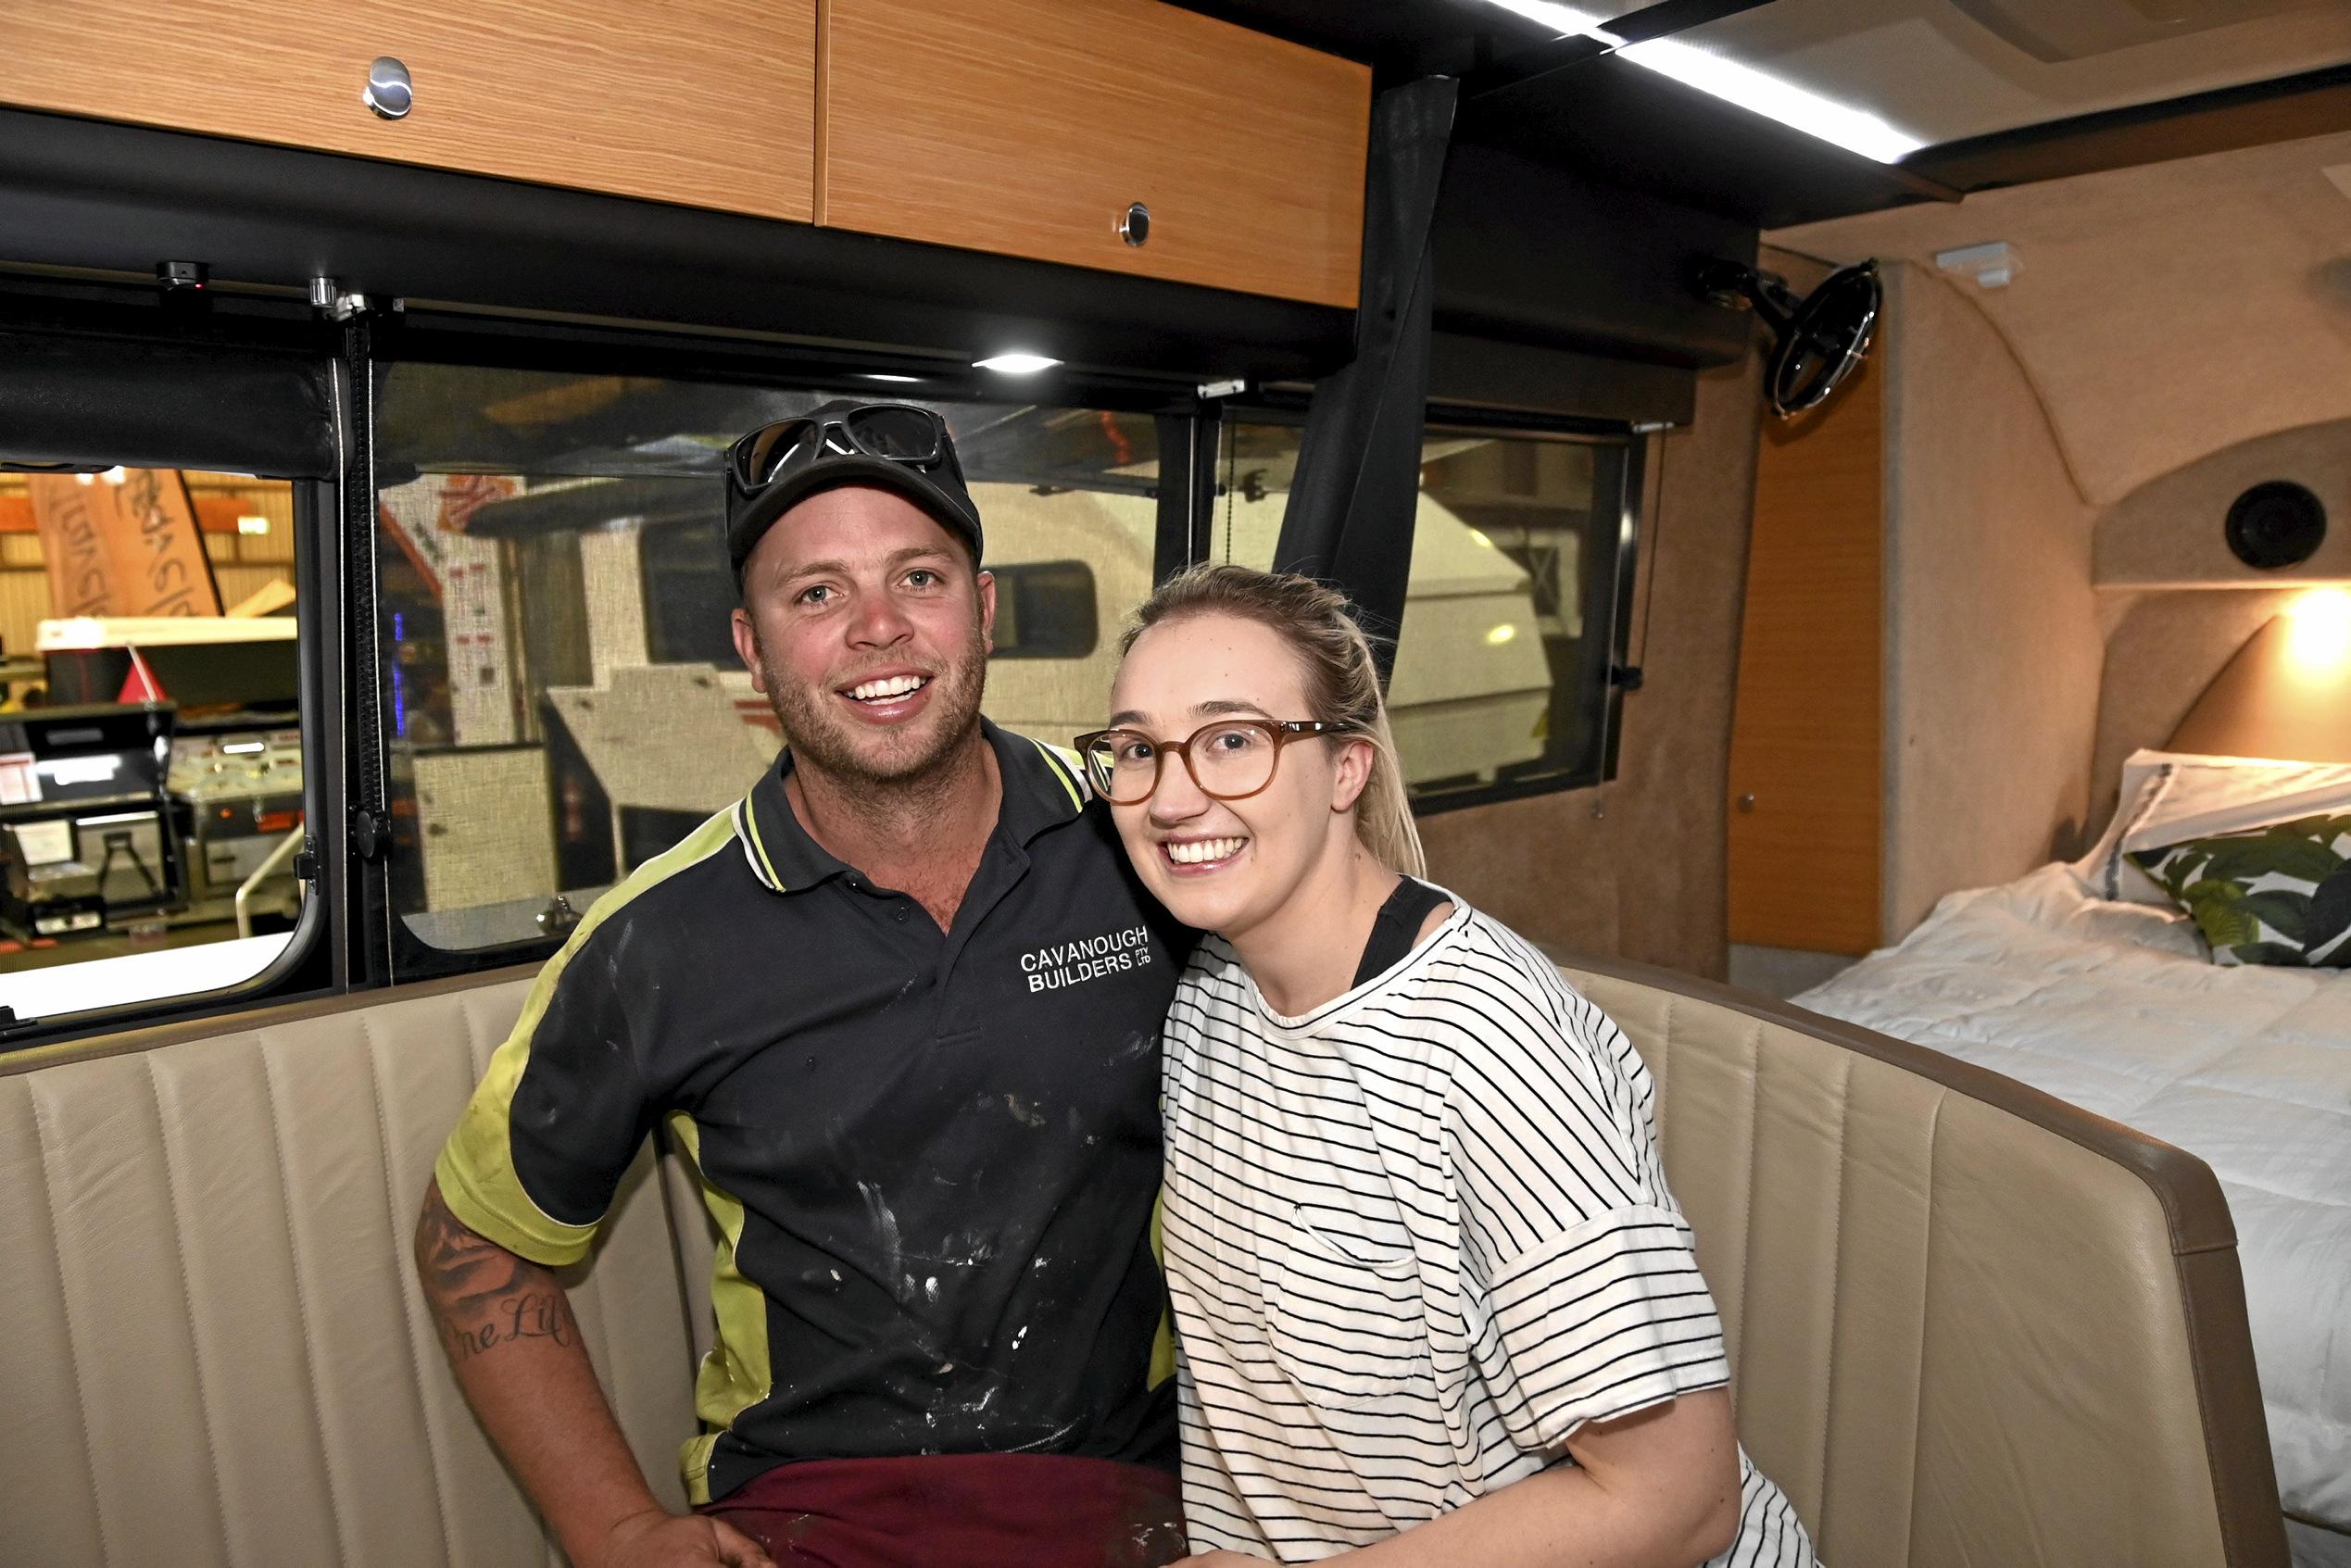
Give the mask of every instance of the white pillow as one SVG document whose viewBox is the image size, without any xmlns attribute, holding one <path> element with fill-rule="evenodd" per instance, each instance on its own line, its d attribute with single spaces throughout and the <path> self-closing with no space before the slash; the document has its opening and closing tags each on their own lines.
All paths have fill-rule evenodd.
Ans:
<svg viewBox="0 0 2351 1568">
<path fill-rule="evenodd" d="M 2118 809 L 2097 847 L 2070 868 L 2093 897 L 2117 901 L 2168 906 L 2172 902 L 2163 888 L 2128 859 L 2130 852 L 2161 847 L 2193 838 L 2248 830 L 2335 809 L 2351 809 L 2351 765 L 2204 756 L 2141 749 L 2125 760 Z"/>
</svg>

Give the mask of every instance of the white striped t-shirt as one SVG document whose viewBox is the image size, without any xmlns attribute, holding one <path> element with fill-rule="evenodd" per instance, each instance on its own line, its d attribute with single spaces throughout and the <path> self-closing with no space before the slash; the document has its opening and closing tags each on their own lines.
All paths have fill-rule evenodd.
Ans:
<svg viewBox="0 0 2351 1568">
<path fill-rule="evenodd" d="M 1394 968 L 1300 1019 L 1275 1014 L 1221 937 L 1204 940 L 1176 991 L 1163 1041 L 1164 1252 L 1178 1335 L 1184 1499 L 1193 1550 L 1232 1549 L 1297 1563 L 1369 1543 L 1567 1459 L 1564 1441 L 1580 1425 L 1729 1382 L 1719 1322 L 1663 1172 L 1651 1117 L 1652 1079 L 1621 1031 L 1510 931 L 1457 900 L 1440 930 Z M 1796 1568 L 1815 1560 L 1794 1510 L 1741 1453 L 1743 1516 L 1726 1564 Z"/>
</svg>

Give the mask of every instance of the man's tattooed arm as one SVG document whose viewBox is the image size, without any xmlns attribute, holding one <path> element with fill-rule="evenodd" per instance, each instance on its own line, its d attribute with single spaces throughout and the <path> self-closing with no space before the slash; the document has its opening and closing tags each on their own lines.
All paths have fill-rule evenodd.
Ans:
<svg viewBox="0 0 2351 1568">
<path fill-rule="evenodd" d="M 436 1184 L 429 1188 L 414 1240 L 420 1279 L 451 1362 L 460 1364 L 496 1347 L 526 1338 L 547 1339 L 560 1346 L 576 1345 L 579 1332 L 566 1294 L 552 1272 L 494 1243 L 467 1226 L 447 1207 Z"/>
</svg>

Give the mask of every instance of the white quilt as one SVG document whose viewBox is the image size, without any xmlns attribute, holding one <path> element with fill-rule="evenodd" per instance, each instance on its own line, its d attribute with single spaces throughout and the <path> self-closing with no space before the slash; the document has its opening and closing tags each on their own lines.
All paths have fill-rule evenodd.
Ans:
<svg viewBox="0 0 2351 1568">
<path fill-rule="evenodd" d="M 2162 909 L 2092 899 L 2066 867 L 2051 865 L 2006 886 L 1953 894 L 1900 946 L 1879 952 L 1793 1000 L 1799 1005 L 1940 1050 L 2020 1080 L 2201 1156 L 2219 1178 L 2234 1219 L 2254 1341 L 2284 1507 L 2290 1512 L 2351 1530 L 2351 972 L 2213 965 L 2189 921 Z"/>
</svg>

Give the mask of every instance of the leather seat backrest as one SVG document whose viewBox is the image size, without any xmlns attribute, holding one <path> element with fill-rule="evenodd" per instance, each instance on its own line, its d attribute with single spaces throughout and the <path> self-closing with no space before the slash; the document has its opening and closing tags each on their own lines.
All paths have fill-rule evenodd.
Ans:
<svg viewBox="0 0 2351 1568">
<path fill-rule="evenodd" d="M 1628 966 L 1567 963 L 1567 976 L 1624 1029 L 1652 1071 L 1666 1164 L 1725 1323 L 1741 1442 L 1796 1505 L 1828 1563 L 1966 1568 L 2108 1564 L 2152 1568 L 2284 1563 L 2285 1549 L 2229 1216 L 2216 1182 L 2200 1160 L 2006 1079 L 1931 1051 L 1701 982 Z"/>
<path fill-rule="evenodd" d="M 17 1071 L 0 1063 L 0 1563 L 35 1568 L 206 1568 L 214 1564 L 516 1564 L 560 1560 L 461 1400 L 409 1267 L 409 1236 L 437 1148 L 522 1004 L 525 979 L 425 987 L 212 1024 L 209 1037 L 124 1036 L 114 1054 Z M 687 1321 L 669 1216 L 648 1149 L 632 1170 L 589 1266 L 568 1282 L 585 1341 L 643 1470 L 672 1506 L 683 1506 L 675 1448 L 694 1431 Z"/>
</svg>

